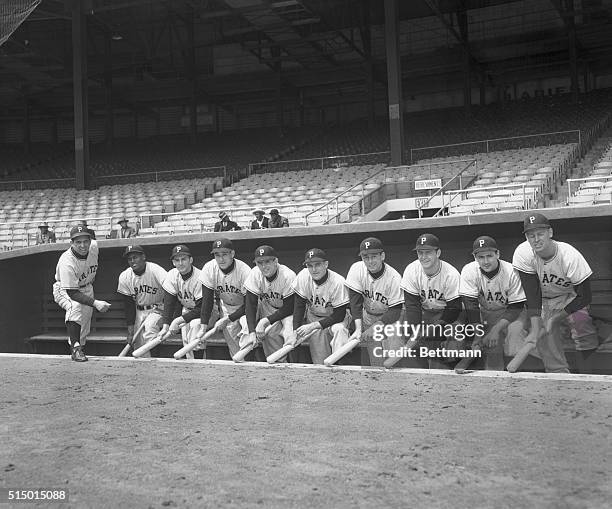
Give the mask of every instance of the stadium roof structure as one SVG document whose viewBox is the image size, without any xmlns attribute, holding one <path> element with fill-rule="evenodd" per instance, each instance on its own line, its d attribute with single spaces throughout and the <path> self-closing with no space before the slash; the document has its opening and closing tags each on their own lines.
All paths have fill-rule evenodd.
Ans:
<svg viewBox="0 0 612 509">
<path fill-rule="evenodd" d="M 384 98 L 387 91 L 384 0 L 44 0 L 0 48 L 0 118 L 23 118 L 25 97 L 32 115 L 72 115 L 72 2 L 80 1 L 87 21 L 87 49 L 90 113 L 104 112 L 110 82 L 114 108 L 154 115 L 155 106 L 188 104 L 195 94 L 197 100 L 230 109 L 241 103 L 273 104 L 282 96 L 314 106 L 362 99 L 368 78 L 375 95 Z M 473 83 L 495 87 L 522 80 L 569 75 L 570 47 L 575 42 L 577 66 L 596 75 L 609 73 L 612 68 L 612 0 L 407 0 L 399 1 L 401 66 L 405 96 L 462 86 L 467 54 Z"/>
</svg>

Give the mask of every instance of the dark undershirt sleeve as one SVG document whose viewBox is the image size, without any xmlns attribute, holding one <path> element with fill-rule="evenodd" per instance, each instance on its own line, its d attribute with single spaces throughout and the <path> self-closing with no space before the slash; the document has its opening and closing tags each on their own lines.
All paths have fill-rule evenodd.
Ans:
<svg viewBox="0 0 612 509">
<path fill-rule="evenodd" d="M 573 313 L 583 308 L 591 303 L 592 299 L 592 294 L 591 289 L 590 278 L 588 278 L 579 285 L 574 285 L 574 290 L 577 294 L 575 298 L 564 308 L 568 315 Z"/>
<path fill-rule="evenodd" d="M 208 324 L 211 316 L 214 304 L 214 291 L 202 284 L 202 303 L 200 313 L 201 324 Z"/>
<path fill-rule="evenodd" d="M 177 297 L 164 290 L 164 296 L 163 303 L 164 301 L 163 319 L 162 317 L 163 323 L 169 325 L 172 321 L 174 317 L 176 310 L 176 304 L 178 301 Z"/>
<path fill-rule="evenodd" d="M 519 270 L 518 271 L 527 301 L 526 301 L 528 317 L 539 316 L 541 315 L 542 305 L 542 299 L 540 283 L 537 274 L 529 274 Z"/>
<path fill-rule="evenodd" d="M 259 297 L 251 292 L 247 290 L 246 298 L 245 311 L 249 332 L 254 332 L 256 327 L 257 309 Z"/>
<path fill-rule="evenodd" d="M 379 320 L 384 324 L 389 324 L 397 322 L 399 320 L 403 304 L 401 303 L 391 307 L 381 316 Z"/>
<path fill-rule="evenodd" d="M 124 295 L 124 305 L 126 322 L 127 326 L 135 324 L 136 312 L 136 305 L 134 299 L 130 296 Z"/>
<path fill-rule="evenodd" d="M 71 299 L 81 304 L 91 307 L 93 307 L 94 299 L 84 294 L 76 289 L 69 289 L 65 291 Z"/>
<path fill-rule="evenodd" d="M 195 307 L 192 309 L 187 311 L 186 313 L 182 314 L 182 316 L 186 323 L 189 323 L 190 321 L 199 317 L 201 312 L 201 304 L 203 299 L 198 299 L 195 303 Z M 208 323 L 207 321 L 206 324 Z"/>
<path fill-rule="evenodd" d="M 502 318 L 508 320 L 509 323 L 511 323 L 518 319 L 525 306 L 525 302 L 520 302 L 518 303 L 509 304 Z"/>
<path fill-rule="evenodd" d="M 307 300 L 299 295 L 295 294 L 293 316 L 293 329 L 295 330 L 304 324 L 304 320 Z"/>
<path fill-rule="evenodd" d="M 461 298 L 457 296 L 457 298 L 447 302 L 447 305 L 442 314 L 441 319 L 444 323 L 449 324 L 455 322 L 459 316 L 461 309 Z"/>
<path fill-rule="evenodd" d="M 229 320 L 233 322 L 237 320 L 242 317 L 245 313 L 245 304 L 243 303 L 238 309 L 230 314 L 229 315 Z"/>
<path fill-rule="evenodd" d="M 344 319 L 346 315 L 346 310 L 349 305 L 346 304 L 333 309 L 333 314 L 319 321 L 322 329 L 329 327 L 337 323 L 341 323 Z"/>
<path fill-rule="evenodd" d="M 466 315 L 467 323 L 472 324 L 477 324 L 481 322 L 480 308 L 478 299 L 471 297 L 463 296 L 462 298 L 464 306 L 466 311 Z"/>
<path fill-rule="evenodd" d="M 422 323 L 422 313 L 421 300 L 419 296 L 411 294 L 404 290 L 405 320 L 408 324 L 412 324 L 416 325 Z"/>
<path fill-rule="evenodd" d="M 355 291 L 349 288 L 348 288 L 350 303 L 350 308 L 353 319 L 362 319 L 363 315 L 363 303 L 364 301 L 363 294 Z"/>
<path fill-rule="evenodd" d="M 294 307 L 294 294 L 291 295 L 283 299 L 283 303 L 282 307 L 267 317 L 271 324 L 293 314 Z"/>
</svg>

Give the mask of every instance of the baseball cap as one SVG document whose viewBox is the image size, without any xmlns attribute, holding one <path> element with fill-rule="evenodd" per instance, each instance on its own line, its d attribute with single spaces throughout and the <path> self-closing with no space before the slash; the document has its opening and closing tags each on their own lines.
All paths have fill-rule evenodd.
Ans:
<svg viewBox="0 0 612 509">
<path fill-rule="evenodd" d="M 223 250 L 232 250 L 234 249 L 231 240 L 230 240 L 226 238 L 222 238 L 217 240 L 213 242 L 211 252 L 213 254 L 218 251 Z"/>
<path fill-rule="evenodd" d="M 305 253 L 305 259 L 303 263 L 304 265 L 308 262 L 319 262 L 328 260 L 326 253 L 322 249 L 316 248 L 312 248 Z"/>
<path fill-rule="evenodd" d="M 496 241 L 492 237 L 488 236 L 481 236 L 474 240 L 472 253 L 475 254 L 480 252 L 494 250 L 499 250 Z"/>
<path fill-rule="evenodd" d="M 259 213 L 261 213 L 263 215 L 266 213 L 263 210 L 259 209 L 258 209 L 253 212 L 254 216 L 255 215 Z"/>
<path fill-rule="evenodd" d="M 78 226 L 74 226 L 70 231 L 70 236 L 71 240 L 77 237 L 82 236 L 86 236 L 84 235 L 91 237 L 91 233 L 90 232 L 86 227 L 80 225 Z"/>
<path fill-rule="evenodd" d="M 523 233 L 526 233 L 528 231 L 541 228 L 550 228 L 551 226 L 547 218 L 543 215 L 539 213 L 534 213 L 524 218 L 524 222 Z"/>
<path fill-rule="evenodd" d="M 192 256 L 192 255 L 189 248 L 185 245 L 177 245 L 172 249 L 171 258 L 172 259 L 176 256 L 180 254 L 186 255 L 188 256 Z"/>
<path fill-rule="evenodd" d="M 415 251 L 421 249 L 439 249 L 440 245 L 438 237 L 430 233 L 426 233 L 419 236 L 416 242 Z"/>
<path fill-rule="evenodd" d="M 360 249 L 359 254 L 360 256 L 367 253 L 371 253 L 373 254 L 383 252 L 384 250 L 382 242 L 378 238 L 370 237 L 363 240 L 360 245 Z"/>
<path fill-rule="evenodd" d="M 273 215 L 277 215 L 279 214 L 279 210 L 275 208 L 276 209 L 271 209 L 269 213 L 269 214 Z"/>
<path fill-rule="evenodd" d="M 145 252 L 141 246 L 137 245 L 128 245 L 125 250 L 123 256 L 123 257 L 127 257 L 129 254 L 134 253 L 138 253 L 145 254 Z"/>
<path fill-rule="evenodd" d="M 121 224 L 123 222 L 128 222 L 127 218 L 123 217 L 121 218 L 117 221 L 117 224 Z"/>
<path fill-rule="evenodd" d="M 225 211 L 220 211 L 222 212 L 219 212 L 218 216 L 221 220 L 222 219 L 227 216 L 227 213 Z"/>
<path fill-rule="evenodd" d="M 38 225 L 38 228 L 48 228 L 49 226 L 47 222 L 45 222 Z"/>
<path fill-rule="evenodd" d="M 274 248 L 270 246 L 266 245 L 262 245 L 255 250 L 254 257 L 256 261 L 258 258 L 273 257 L 278 257 L 276 252 Z"/>
</svg>

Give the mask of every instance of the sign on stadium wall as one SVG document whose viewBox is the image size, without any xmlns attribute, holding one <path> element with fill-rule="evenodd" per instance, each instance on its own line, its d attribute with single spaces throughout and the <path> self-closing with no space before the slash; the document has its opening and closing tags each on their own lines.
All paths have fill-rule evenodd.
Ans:
<svg viewBox="0 0 612 509">
<path fill-rule="evenodd" d="M 430 179 L 428 180 L 418 180 L 414 181 L 415 189 L 416 190 L 437 189 L 442 187 L 442 179 Z"/>
</svg>

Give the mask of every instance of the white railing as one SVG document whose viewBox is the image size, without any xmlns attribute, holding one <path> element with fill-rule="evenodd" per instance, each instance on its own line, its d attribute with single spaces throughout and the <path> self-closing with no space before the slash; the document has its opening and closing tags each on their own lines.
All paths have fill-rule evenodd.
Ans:
<svg viewBox="0 0 612 509">
<path fill-rule="evenodd" d="M 607 175 L 588 177 L 579 178 L 567 179 L 568 189 L 568 198 L 567 203 L 568 205 L 572 203 L 573 199 L 583 186 L 583 184 L 586 184 L 590 182 L 602 182 L 602 186 L 599 186 L 599 190 L 603 188 L 607 182 L 612 182 L 612 173 L 611 175 Z M 592 193 L 593 199 L 597 193 Z M 589 187 L 592 189 L 598 189 L 597 187 Z M 612 192 L 612 187 L 609 187 L 609 191 Z M 574 192 L 572 192 L 572 187 L 574 188 Z"/>
<path fill-rule="evenodd" d="M 517 184 L 504 184 L 482 187 L 468 187 L 463 189 L 447 191 L 442 194 L 443 205 L 442 209 L 447 209 L 448 213 L 452 213 L 453 202 L 458 198 L 461 200 L 466 199 L 469 194 L 484 192 L 489 192 L 502 190 L 507 189 L 513 189 L 520 190 L 518 194 L 514 193 L 510 196 L 521 196 L 523 209 L 528 209 L 537 204 L 542 186 L 536 186 L 532 183 L 519 183 Z M 486 198 L 483 196 L 483 203 L 486 203 Z M 496 205 L 493 202 L 492 206 Z"/>
</svg>

